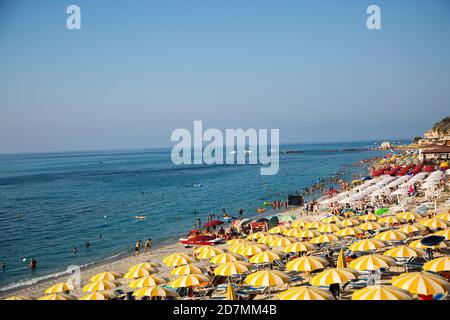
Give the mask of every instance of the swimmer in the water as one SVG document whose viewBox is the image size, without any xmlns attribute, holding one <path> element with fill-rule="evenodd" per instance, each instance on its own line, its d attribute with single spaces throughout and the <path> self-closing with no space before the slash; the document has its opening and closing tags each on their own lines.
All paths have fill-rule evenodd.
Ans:
<svg viewBox="0 0 450 320">
<path fill-rule="evenodd" d="M 85 244 L 86 248 L 89 248 L 90 246 L 90 242 L 88 241 L 87 240 Z"/>
<path fill-rule="evenodd" d="M 6 270 L 6 262 L 2 262 L 1 266 L 1 270 L 4 271 Z"/>
<path fill-rule="evenodd" d="M 72 250 L 72 253 L 75 254 L 77 253 L 77 248 L 75 245 Z"/>
<path fill-rule="evenodd" d="M 37 261 L 32 257 L 30 260 L 30 264 L 29 265 L 30 270 L 34 270 L 35 269 L 37 265 Z"/>
</svg>

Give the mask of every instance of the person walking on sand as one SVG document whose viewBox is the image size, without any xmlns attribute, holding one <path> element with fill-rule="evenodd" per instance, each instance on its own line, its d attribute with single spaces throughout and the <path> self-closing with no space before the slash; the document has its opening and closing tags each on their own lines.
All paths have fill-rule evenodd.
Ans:
<svg viewBox="0 0 450 320">
<path fill-rule="evenodd" d="M 140 253 L 141 241 L 142 240 L 138 240 L 135 245 L 135 252 L 134 257 L 138 257 Z"/>
<path fill-rule="evenodd" d="M 148 251 L 146 250 L 151 251 L 152 243 L 152 239 L 150 238 L 145 242 L 144 249 L 144 253 Z"/>
</svg>

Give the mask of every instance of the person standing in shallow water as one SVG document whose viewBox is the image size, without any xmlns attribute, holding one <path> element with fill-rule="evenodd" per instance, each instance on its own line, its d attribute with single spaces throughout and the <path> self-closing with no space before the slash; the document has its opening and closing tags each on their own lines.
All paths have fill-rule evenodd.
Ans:
<svg viewBox="0 0 450 320">
<path fill-rule="evenodd" d="M 146 250 L 151 251 L 152 244 L 152 240 L 151 238 L 149 239 L 145 242 L 144 249 L 144 253 L 146 252 L 148 251 Z"/>
<path fill-rule="evenodd" d="M 32 257 L 30 260 L 29 267 L 32 272 L 36 267 L 37 265 L 37 261 Z"/>
<path fill-rule="evenodd" d="M 134 256 L 137 257 L 138 257 L 140 253 L 141 241 L 142 240 L 138 240 L 135 245 L 135 252 Z"/>
</svg>

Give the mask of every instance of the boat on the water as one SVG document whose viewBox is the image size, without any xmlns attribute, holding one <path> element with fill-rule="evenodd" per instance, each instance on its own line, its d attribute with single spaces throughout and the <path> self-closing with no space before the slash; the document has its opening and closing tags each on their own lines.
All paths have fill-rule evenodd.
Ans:
<svg viewBox="0 0 450 320">
<path fill-rule="evenodd" d="M 185 245 L 215 245 L 223 241 L 223 238 L 213 235 L 207 235 L 201 234 L 196 230 L 192 230 L 183 238 L 179 238 L 180 244 L 181 243 Z"/>
</svg>

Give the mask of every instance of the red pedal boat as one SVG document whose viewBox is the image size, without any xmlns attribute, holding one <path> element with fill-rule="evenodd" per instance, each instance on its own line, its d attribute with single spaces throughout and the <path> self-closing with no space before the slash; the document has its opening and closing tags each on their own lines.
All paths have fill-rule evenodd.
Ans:
<svg viewBox="0 0 450 320">
<path fill-rule="evenodd" d="M 198 234 L 198 230 L 191 230 L 186 237 L 182 238 L 179 239 L 180 243 L 184 244 L 185 245 L 215 245 L 223 241 L 223 238 L 217 236 L 205 235 Z"/>
</svg>

